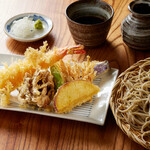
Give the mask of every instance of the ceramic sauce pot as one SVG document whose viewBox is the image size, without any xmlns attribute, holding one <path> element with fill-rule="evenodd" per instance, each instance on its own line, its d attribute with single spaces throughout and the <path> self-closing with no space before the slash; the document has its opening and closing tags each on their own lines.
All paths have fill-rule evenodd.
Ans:
<svg viewBox="0 0 150 150">
<path fill-rule="evenodd" d="M 123 21 L 121 25 L 121 31 L 123 39 L 123 40 L 130 48 L 142 50 L 150 50 L 150 0 L 135 0 L 137 1 L 132 1 L 128 6 L 129 11 L 131 12 Z"/>
</svg>

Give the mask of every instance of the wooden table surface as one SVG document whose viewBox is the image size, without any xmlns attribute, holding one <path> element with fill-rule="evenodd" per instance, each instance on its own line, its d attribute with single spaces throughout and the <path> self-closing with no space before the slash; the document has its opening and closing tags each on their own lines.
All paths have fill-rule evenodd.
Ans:
<svg viewBox="0 0 150 150">
<path fill-rule="evenodd" d="M 48 150 L 46 149 L 54 150 L 58 149 L 67 150 L 128 150 L 144 150 L 144 148 L 134 142 L 127 137 L 120 129 L 117 125 L 111 112 L 110 108 L 109 108 L 105 124 L 104 126 L 95 125 L 93 124 L 57 118 L 18 112 L 0 110 L 0 150 L 33 150 L 37 149 L 42 150 Z M 0 54 L 19 54 L 23 55 L 27 47 L 31 46 L 35 48 L 41 46 L 44 40 L 48 41 L 50 48 L 52 48 L 55 46 L 59 47 L 70 46 L 75 44 L 72 38 L 68 28 L 65 16 L 65 8 L 75 0 L 4 0 L 0 0 Z M 87 49 L 87 54 L 90 55 L 92 60 L 108 60 L 111 67 L 119 68 L 119 74 L 122 72 L 134 63 L 141 59 L 143 59 L 150 56 L 150 51 L 138 51 L 128 48 L 124 43 L 121 36 L 121 29 L 120 25 L 123 20 L 129 13 L 128 8 L 128 4 L 132 1 L 128 0 L 106 0 L 114 9 L 114 16 L 112 24 L 107 40 L 103 45 L 98 48 L 92 49 Z M 29 43 L 24 43 L 18 42 L 12 39 L 7 37 L 3 30 L 5 22 L 11 17 L 18 14 L 26 12 L 34 12 L 43 14 L 51 18 L 54 24 L 54 27 L 51 33 L 45 38 L 37 42 Z"/>
</svg>

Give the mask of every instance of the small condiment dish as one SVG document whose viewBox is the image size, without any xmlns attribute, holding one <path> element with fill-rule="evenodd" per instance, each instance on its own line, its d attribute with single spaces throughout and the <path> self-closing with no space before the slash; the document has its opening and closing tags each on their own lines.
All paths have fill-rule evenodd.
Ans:
<svg viewBox="0 0 150 150">
<path fill-rule="evenodd" d="M 100 45 L 105 41 L 107 36 L 110 29 L 111 24 L 114 12 L 112 7 L 107 3 L 103 1 L 95 0 L 80 0 L 82 1 L 77 1 L 69 5 L 66 9 L 66 16 L 69 28 L 73 38 L 75 42 L 83 45 L 87 47 L 95 47 Z"/>
<path fill-rule="evenodd" d="M 4 27 L 4 31 L 7 35 L 13 39 L 14 39 L 18 41 L 25 42 L 31 42 L 39 40 L 43 38 L 48 35 L 51 31 L 53 27 L 53 24 L 51 19 L 44 15 L 36 13 L 22 13 L 24 14 L 20 14 L 15 16 L 11 18 L 5 23 Z M 23 19 L 25 17 L 31 18 L 34 22 L 35 21 L 39 19 L 42 21 L 43 25 L 43 29 L 35 30 L 38 31 L 34 33 L 34 36 L 28 37 L 19 37 L 15 35 L 10 32 L 11 31 L 12 23 L 13 25 L 14 21 L 18 21 L 19 19 Z"/>
</svg>

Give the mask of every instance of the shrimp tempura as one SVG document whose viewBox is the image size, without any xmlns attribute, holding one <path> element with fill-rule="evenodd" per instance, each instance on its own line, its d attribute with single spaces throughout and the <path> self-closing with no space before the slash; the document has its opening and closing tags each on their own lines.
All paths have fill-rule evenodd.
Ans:
<svg viewBox="0 0 150 150">
<path fill-rule="evenodd" d="M 78 45 L 70 48 L 60 49 L 49 50 L 47 47 L 48 45 L 46 41 L 45 41 L 38 51 L 38 49 L 31 48 L 31 47 L 27 49 L 27 50 L 25 53 L 25 59 L 19 61 L 11 64 L 8 68 L 8 66 L 5 66 L 5 68 L 1 70 L 0 71 L 0 105 L 4 106 L 8 104 L 9 104 L 9 100 L 10 92 L 14 90 L 20 86 L 22 82 L 26 72 L 33 74 L 38 68 L 42 69 L 46 69 L 53 65 L 56 62 L 63 58 L 65 55 L 70 54 L 81 54 L 86 52 L 82 49 L 85 48 L 81 45 Z"/>
</svg>

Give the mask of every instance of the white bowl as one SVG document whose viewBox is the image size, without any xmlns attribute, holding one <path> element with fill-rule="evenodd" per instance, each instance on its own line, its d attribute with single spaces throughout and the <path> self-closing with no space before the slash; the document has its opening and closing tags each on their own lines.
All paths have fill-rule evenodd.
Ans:
<svg viewBox="0 0 150 150">
<path fill-rule="evenodd" d="M 8 20 L 5 24 L 4 28 L 4 32 L 10 37 L 18 41 L 25 42 L 31 42 L 39 40 L 43 38 L 49 34 L 53 27 L 53 24 L 51 19 L 44 15 L 36 13 L 22 13 L 24 14 L 20 14 L 13 17 Z M 13 22 L 23 18 L 26 17 L 33 18 L 34 22 L 35 21 L 39 19 L 43 22 L 43 29 L 39 32 L 38 32 L 32 37 L 30 37 L 26 38 L 28 37 L 22 38 L 24 37 L 18 37 L 13 34 L 10 32 L 11 28 L 11 26 Z"/>
</svg>

